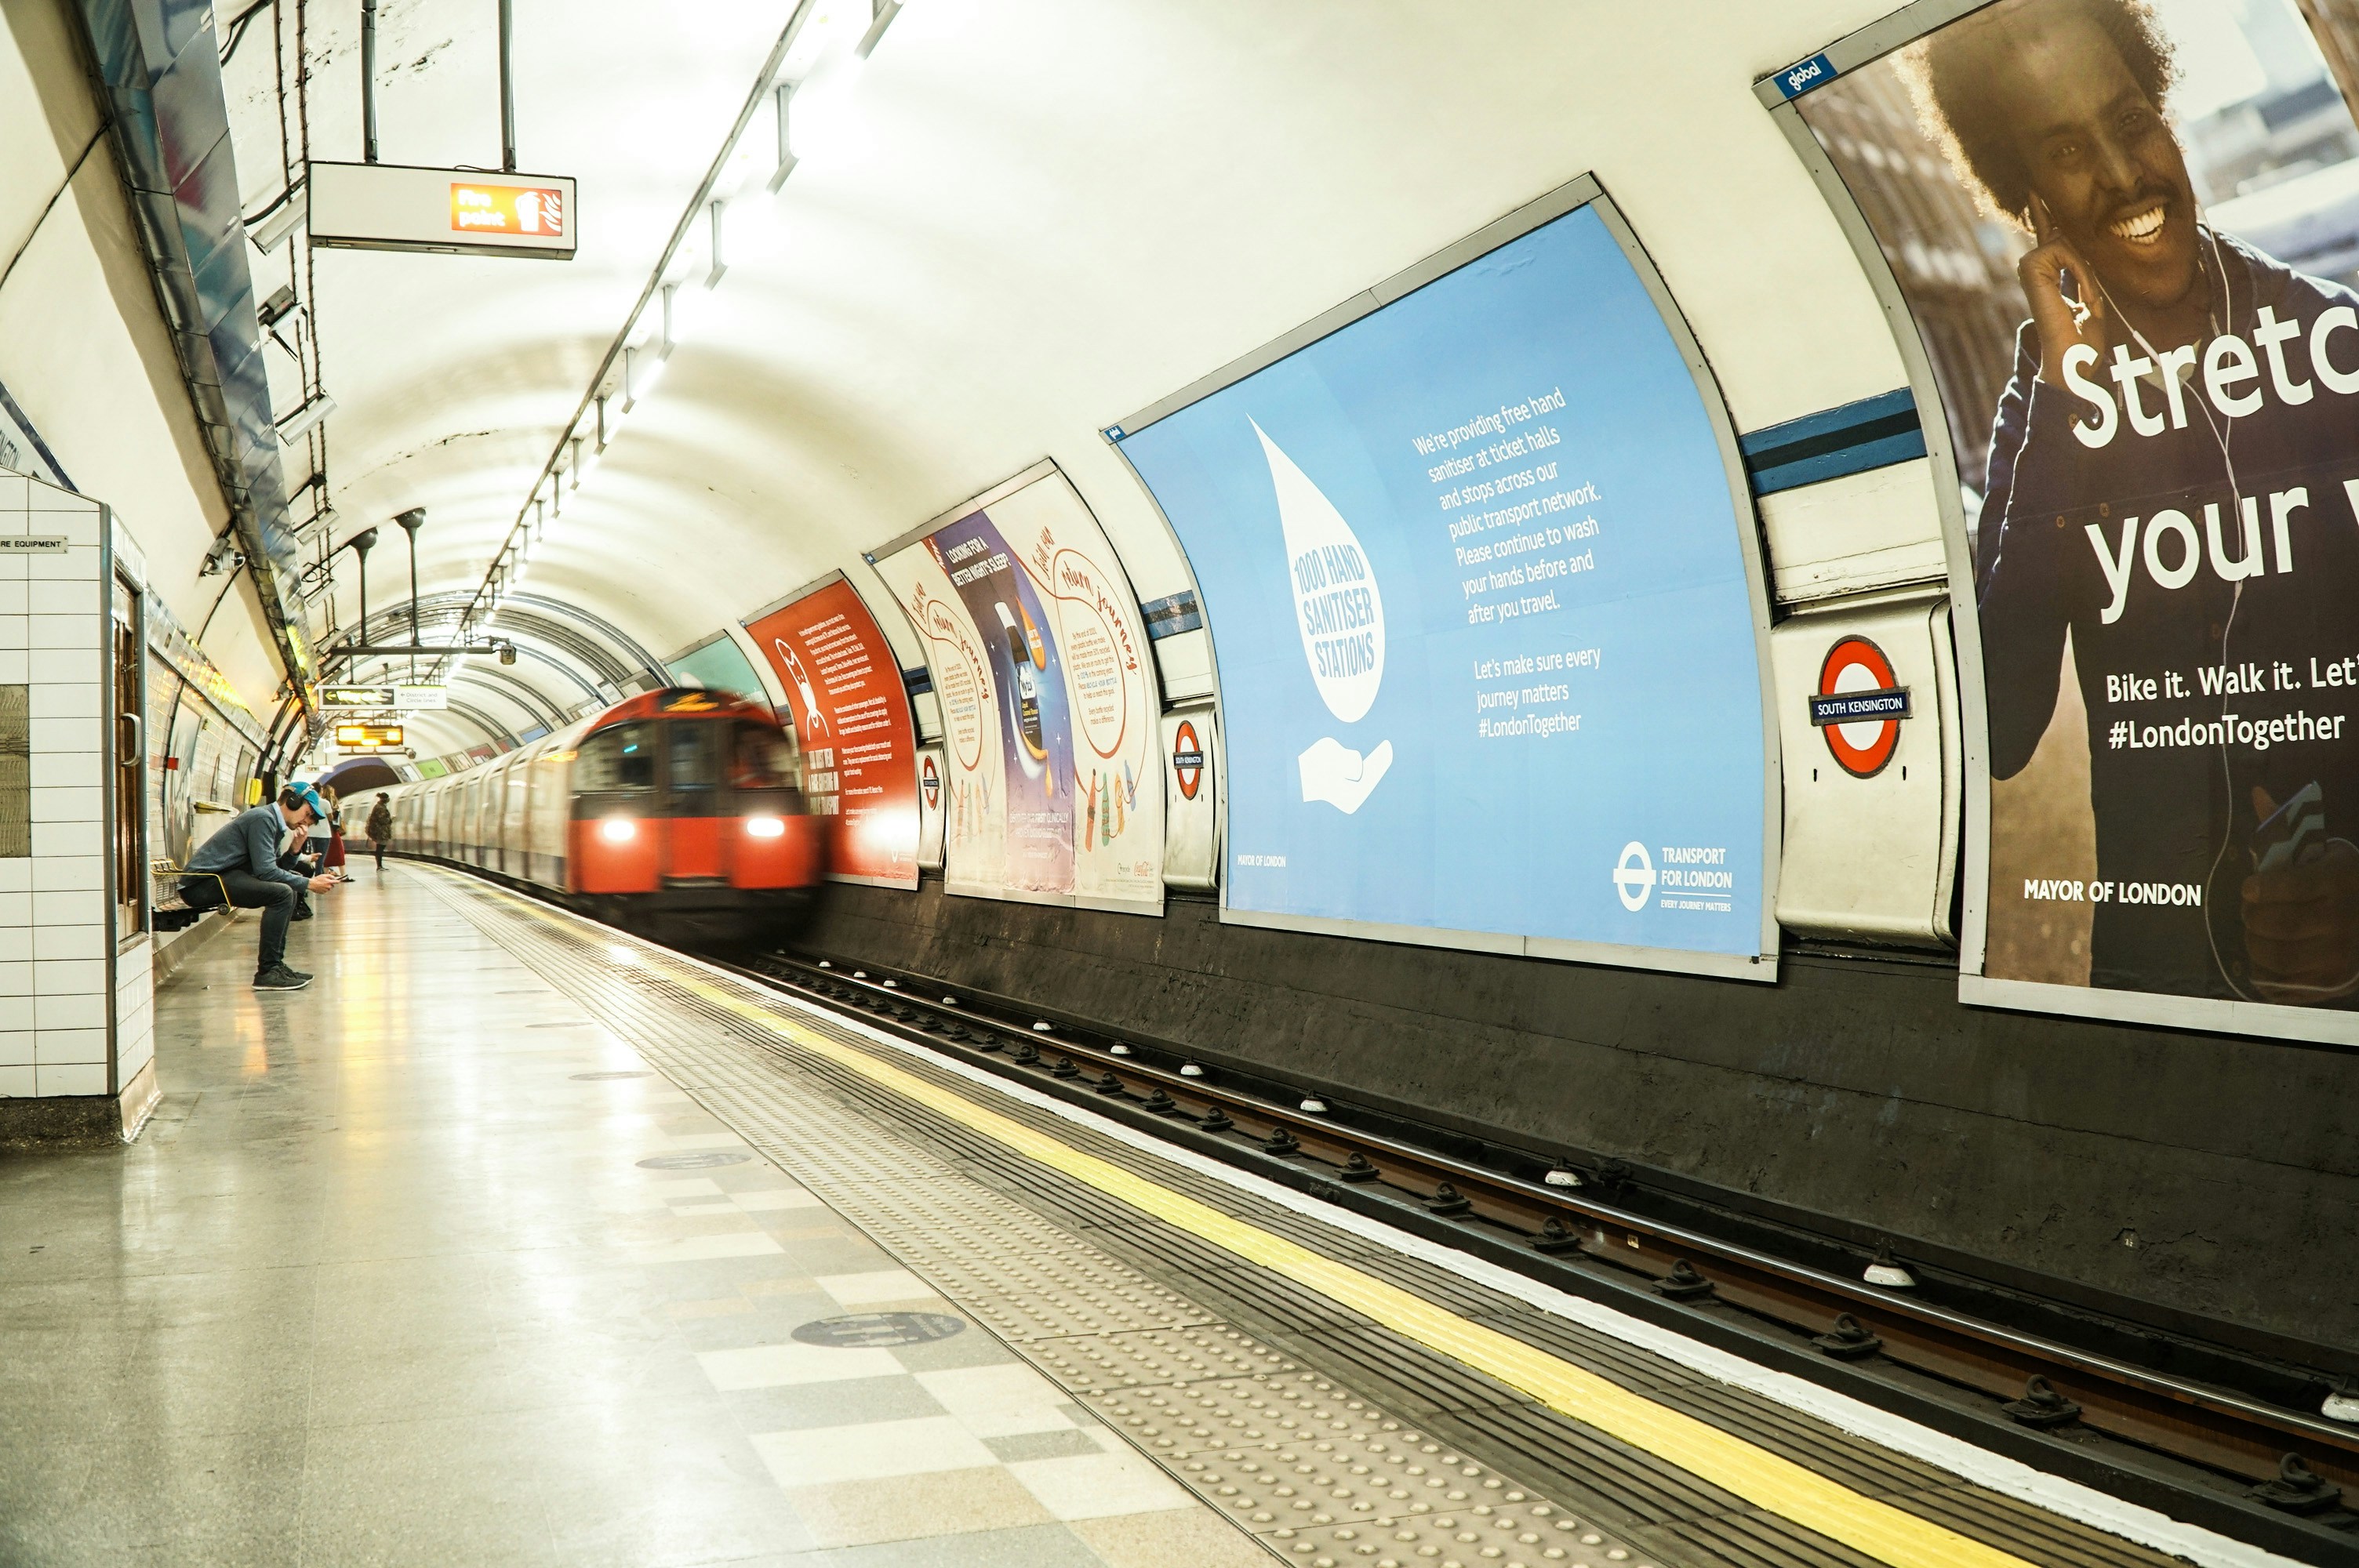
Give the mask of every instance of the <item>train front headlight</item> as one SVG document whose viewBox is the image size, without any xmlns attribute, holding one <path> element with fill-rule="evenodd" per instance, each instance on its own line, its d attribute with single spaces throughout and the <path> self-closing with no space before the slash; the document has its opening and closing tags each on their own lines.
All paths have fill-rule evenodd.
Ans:
<svg viewBox="0 0 2359 1568">
<path fill-rule="evenodd" d="M 772 816 L 756 816 L 745 818 L 745 829 L 749 837 L 758 838 L 777 838 L 782 837 L 785 831 L 785 824 L 779 817 Z"/>
<path fill-rule="evenodd" d="M 636 825 L 631 818 L 616 816 L 603 819 L 599 825 L 599 837 L 609 844 L 624 844 L 636 838 Z"/>
</svg>

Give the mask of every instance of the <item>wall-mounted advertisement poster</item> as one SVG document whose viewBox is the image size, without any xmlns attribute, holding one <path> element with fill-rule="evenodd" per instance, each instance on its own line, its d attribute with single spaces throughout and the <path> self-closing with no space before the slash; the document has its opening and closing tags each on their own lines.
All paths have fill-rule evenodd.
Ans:
<svg viewBox="0 0 2359 1568">
<path fill-rule="evenodd" d="M 1766 979 L 1775 978 L 1776 738 L 1763 693 L 1766 615 L 1752 517 L 1724 415 L 1670 303 L 1593 181 L 1582 180 L 1364 297 L 1355 319 L 1306 341 L 1285 341 L 1109 432 L 1159 503 L 1191 563 L 1214 648 L 1225 755 L 1224 919 L 1398 940 Z"/>
<path fill-rule="evenodd" d="M 908 695 L 892 649 L 855 589 L 837 573 L 745 622 L 745 631 L 770 663 L 782 686 L 802 752 L 806 791 L 814 810 L 837 818 L 830 840 L 832 878 L 907 889 L 918 886 L 919 806 L 915 737 Z"/>
<path fill-rule="evenodd" d="M 1162 904 L 1163 804 L 1156 752 L 1158 702 L 1138 610 L 1113 549 L 1078 494 L 1053 464 L 1044 463 L 876 554 L 874 564 L 923 640 L 943 719 L 945 884 L 952 892 L 1075 903 L 1085 906 L 1159 913 Z"/>
<path fill-rule="evenodd" d="M 1880 58 L 1850 59 L 1835 45 L 1812 85 L 1773 83 L 1853 198 L 1921 340 L 1919 404 L 1947 417 L 1973 577 L 1955 590 L 1976 613 L 1988 727 L 1987 855 L 1979 975 L 1967 952 L 1966 1000 L 2359 1042 L 2359 133 L 2320 47 L 2289 0 L 2004 0 L 1958 16 Z"/>
</svg>

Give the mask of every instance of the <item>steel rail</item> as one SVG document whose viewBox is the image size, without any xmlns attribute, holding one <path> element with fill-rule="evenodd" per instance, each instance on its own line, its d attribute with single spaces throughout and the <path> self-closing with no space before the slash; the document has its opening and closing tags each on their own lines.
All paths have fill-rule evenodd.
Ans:
<svg viewBox="0 0 2359 1568">
<path fill-rule="evenodd" d="M 971 1002 L 949 1000 L 923 976 L 893 982 L 834 965 L 775 956 L 738 971 L 765 985 L 815 994 L 819 1002 L 883 1012 L 928 1044 L 949 1026 L 984 1033 L 969 1048 L 984 1055 L 1013 1048 L 1008 1063 L 1070 1084 L 1087 1076 L 1095 1095 L 1245 1142 L 1307 1169 L 1326 1164 L 1321 1184 L 1348 1184 L 1397 1193 L 1399 1200 L 1462 1224 L 1498 1229 L 1547 1254 L 1582 1257 L 1699 1300 L 1708 1298 L 1808 1336 L 1829 1355 L 1859 1362 L 1877 1357 L 1984 1396 L 2019 1400 L 2034 1377 L 2044 1378 L 2079 1410 L 2068 1422 L 2227 1476 L 2262 1484 L 2278 1479 L 2284 1456 L 2294 1453 L 2329 1483 L 2359 1489 L 2359 1430 L 2052 1340 L 1606 1203 L 1582 1191 L 1533 1182 L 1240 1089 L 1158 1065 L 1075 1033 L 1071 1025 L 1032 1029 Z M 1873 1337 L 1846 1344 L 1836 1335 L 1846 1316 Z"/>
</svg>

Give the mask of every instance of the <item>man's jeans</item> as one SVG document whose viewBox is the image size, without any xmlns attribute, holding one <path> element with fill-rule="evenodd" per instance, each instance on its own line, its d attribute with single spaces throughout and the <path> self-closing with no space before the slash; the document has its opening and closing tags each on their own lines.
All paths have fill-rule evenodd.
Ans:
<svg viewBox="0 0 2359 1568">
<path fill-rule="evenodd" d="M 220 906 L 223 883 L 227 889 L 229 903 L 235 907 L 262 910 L 263 914 L 256 973 L 261 974 L 283 963 L 288 927 L 298 899 L 297 890 L 286 882 L 260 878 L 242 870 L 221 872 L 218 884 L 211 873 L 185 881 L 181 894 L 190 909 L 204 910 Z"/>
<path fill-rule="evenodd" d="M 308 878 L 318 873 L 320 863 L 316 859 L 292 851 L 281 855 L 277 863 L 280 870 L 293 871 Z M 296 887 L 291 890 L 294 897 L 293 913 L 299 915 L 309 913 L 308 888 Z"/>
</svg>

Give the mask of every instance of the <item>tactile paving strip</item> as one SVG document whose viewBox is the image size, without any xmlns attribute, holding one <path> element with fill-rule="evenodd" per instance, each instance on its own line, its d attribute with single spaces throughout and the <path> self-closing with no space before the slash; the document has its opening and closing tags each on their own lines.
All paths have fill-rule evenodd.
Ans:
<svg viewBox="0 0 2359 1568">
<path fill-rule="evenodd" d="M 1190 1491 L 1287 1562 L 1320 1564 L 1364 1562 L 1448 1568 L 1586 1562 L 1537 1532 L 1537 1522 L 1594 1544 L 1598 1563 L 1683 1563 L 1683 1558 L 1640 1554 L 1420 1432 L 1399 1415 L 1296 1364 L 1286 1353 L 910 1143 L 872 1112 L 781 1065 L 774 1052 L 739 1043 L 681 1048 L 675 1008 L 647 1010 L 636 995 L 602 1020 L 773 1160 Z M 563 972 L 561 982 L 588 999 L 593 975 Z M 527 952 L 555 957 L 556 943 L 535 942 Z M 472 917 L 505 913 L 463 901 Z"/>
<path fill-rule="evenodd" d="M 1199 1484 L 1213 1450 L 1157 1461 L 1288 1562 L 1389 1563 L 1670 1563 L 1702 1568 L 1869 1563 L 1873 1561 L 1539 1405 L 1484 1388 L 1469 1400 L 1466 1369 L 1415 1343 L 1368 1326 L 1285 1281 L 1127 1207 L 711 1000 L 714 984 L 693 965 L 611 943 L 453 877 L 442 879 L 444 896 L 557 984 L 902 1260 L 993 1327 L 1073 1395 L 1164 1386 L 1136 1379 L 1169 1367 L 1175 1383 L 1202 1381 L 1203 1353 L 1249 1351 L 1329 1382 L 1482 1471 L 1491 1502 L 1441 1500 L 1384 1538 L 1338 1516 L 1328 1525 L 1285 1522 L 1268 1497 L 1241 1513 L 1242 1483 Z M 1705 1384 L 1708 1412 L 1819 1466 L 1828 1464 L 1886 1501 L 2037 1562 L 2092 1568 L 2152 1567 L 2169 1560 L 2129 1542 L 1951 1481 L 1937 1487 L 1880 1451 L 1841 1453 L 1853 1442 L 1818 1422 L 1533 1311 L 1426 1261 L 1392 1252 L 1040 1108 L 982 1090 L 929 1058 L 882 1049 L 832 1017 L 764 999 L 803 1026 L 1123 1167 L 1323 1250 L 1660 1400 L 1682 1385 Z M 1266 1465 L 1270 1452 L 1330 1474 L 1346 1453 L 1336 1439 L 1279 1442 L 1266 1424 L 1262 1446 L 1219 1450 Z M 1182 1303 L 1195 1321 L 1135 1317 L 1144 1290 Z M 1056 1281 L 1037 1269 L 1042 1249 L 1062 1261 L 1087 1259 L 1095 1272 Z M 1221 1421 L 1272 1420 L 1267 1400 L 1224 1409 Z M 1082 1367 L 1049 1350 L 1085 1345 L 1106 1359 Z M 1511 1490 L 1530 1505 L 1511 1530 L 1499 1512 Z"/>
</svg>

